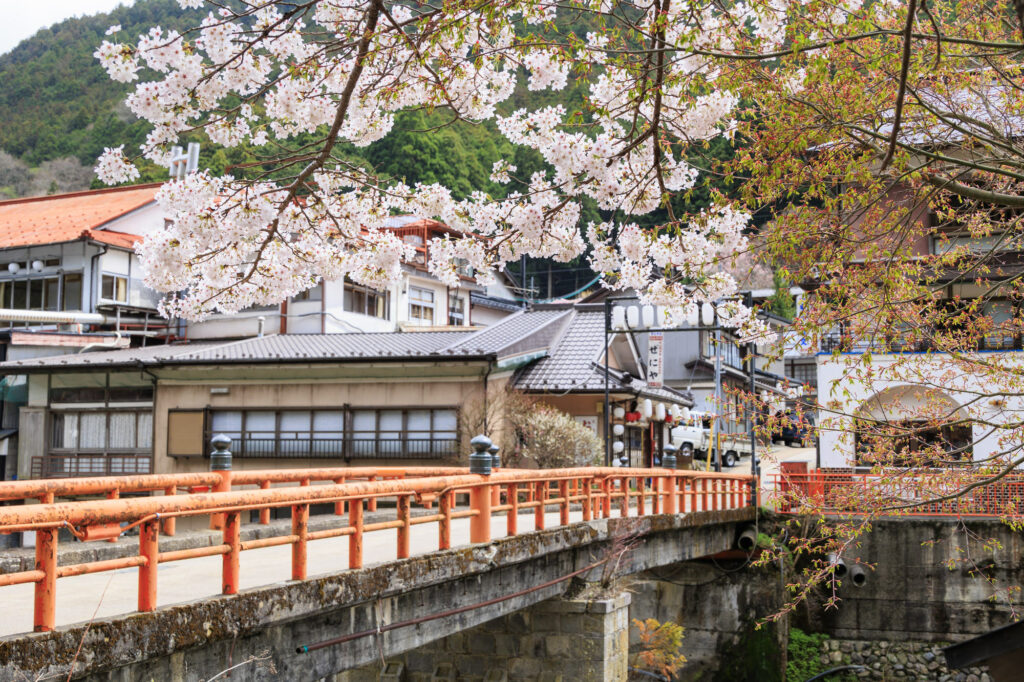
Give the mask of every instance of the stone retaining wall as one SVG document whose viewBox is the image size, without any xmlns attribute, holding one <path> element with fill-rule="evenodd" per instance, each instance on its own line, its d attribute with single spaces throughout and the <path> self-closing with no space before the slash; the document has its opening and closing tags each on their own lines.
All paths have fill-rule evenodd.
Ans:
<svg viewBox="0 0 1024 682">
<path fill-rule="evenodd" d="M 946 667 L 941 644 L 933 643 L 909 642 L 894 643 L 882 641 L 844 640 L 829 639 L 822 642 L 821 664 L 832 668 L 843 665 L 862 665 L 865 669 L 858 671 L 851 671 L 845 674 L 845 679 L 884 680 L 898 679 L 919 682 L 992 682 L 985 668 L 973 668 L 965 670 L 951 670 Z"/>
</svg>

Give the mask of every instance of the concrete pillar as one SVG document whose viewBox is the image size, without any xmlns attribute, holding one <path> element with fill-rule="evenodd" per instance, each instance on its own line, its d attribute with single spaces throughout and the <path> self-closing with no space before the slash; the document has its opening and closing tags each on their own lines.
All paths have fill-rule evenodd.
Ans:
<svg viewBox="0 0 1024 682">
<path fill-rule="evenodd" d="M 468 682 L 523 682 L 527 681 L 568 682 L 583 680 L 598 682 L 617 682 L 627 679 L 628 665 L 630 593 L 626 592 L 611 597 L 599 599 L 553 599 L 425 645 L 386 662 L 392 670 L 402 669 L 406 682 L 430 682 L 452 679 Z M 374 682 L 387 679 L 378 664 L 345 672 L 335 675 L 335 682 Z"/>
</svg>

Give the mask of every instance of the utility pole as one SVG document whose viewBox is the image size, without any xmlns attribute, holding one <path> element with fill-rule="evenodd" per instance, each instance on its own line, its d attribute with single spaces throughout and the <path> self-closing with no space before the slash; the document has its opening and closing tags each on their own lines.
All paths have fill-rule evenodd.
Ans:
<svg viewBox="0 0 1024 682">
<path fill-rule="evenodd" d="M 714 442 L 710 444 L 715 453 L 715 472 L 722 472 L 722 458 L 719 445 L 721 441 L 721 430 L 723 423 L 721 417 L 722 395 L 722 332 L 717 320 L 717 311 L 712 317 L 715 328 L 715 402 L 715 415 Z"/>
</svg>

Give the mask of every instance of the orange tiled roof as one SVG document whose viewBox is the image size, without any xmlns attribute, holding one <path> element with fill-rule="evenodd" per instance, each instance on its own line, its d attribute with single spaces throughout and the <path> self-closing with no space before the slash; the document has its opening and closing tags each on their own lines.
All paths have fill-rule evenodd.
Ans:
<svg viewBox="0 0 1024 682">
<path fill-rule="evenodd" d="M 71 241 L 81 238 L 89 238 L 130 249 L 140 237 L 128 234 L 95 229 L 153 201 L 161 183 L 125 187 L 84 191 L 65 194 L 0 201 L 0 248 L 5 248 Z"/>
<path fill-rule="evenodd" d="M 109 230 L 84 230 L 80 236 L 99 242 L 129 249 L 133 249 L 138 242 L 142 240 L 142 236 Z"/>
</svg>

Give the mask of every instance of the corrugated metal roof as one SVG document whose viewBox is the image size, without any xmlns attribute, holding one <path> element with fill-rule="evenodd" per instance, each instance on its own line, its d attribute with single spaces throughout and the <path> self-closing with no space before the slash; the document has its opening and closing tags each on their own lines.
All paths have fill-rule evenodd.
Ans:
<svg viewBox="0 0 1024 682">
<path fill-rule="evenodd" d="M 65 242 L 85 237 L 92 238 L 92 231 L 106 223 L 152 202 L 161 184 L 154 184 L 95 190 L 43 197 L 35 197 L 0 201 L 0 249 L 40 244 Z"/>
</svg>

